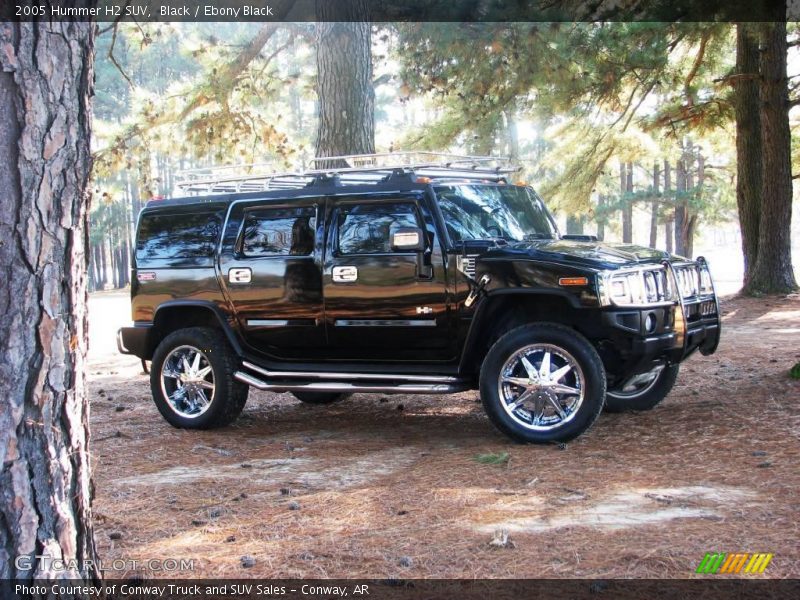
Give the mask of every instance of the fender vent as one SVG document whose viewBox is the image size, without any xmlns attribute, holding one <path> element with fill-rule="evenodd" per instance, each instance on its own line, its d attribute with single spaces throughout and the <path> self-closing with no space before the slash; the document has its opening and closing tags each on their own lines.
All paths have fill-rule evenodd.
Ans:
<svg viewBox="0 0 800 600">
<path fill-rule="evenodd" d="M 474 279 L 476 275 L 476 264 L 477 256 L 457 256 L 457 267 L 459 271 L 460 271 L 469 277 Z"/>
</svg>

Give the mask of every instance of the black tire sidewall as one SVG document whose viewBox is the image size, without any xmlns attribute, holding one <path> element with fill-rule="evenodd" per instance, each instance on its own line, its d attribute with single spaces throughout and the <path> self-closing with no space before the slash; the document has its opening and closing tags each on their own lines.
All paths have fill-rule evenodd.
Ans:
<svg viewBox="0 0 800 600">
<path fill-rule="evenodd" d="M 216 330 L 198 327 L 178 330 L 165 337 L 156 349 L 152 359 L 150 376 L 151 390 L 154 402 L 161 415 L 172 425 L 179 428 L 196 429 L 207 429 L 227 425 L 236 418 L 243 408 L 248 392 L 247 386 L 233 379 L 235 359 L 226 339 Z M 184 345 L 193 346 L 204 353 L 212 369 L 215 387 L 214 397 L 208 410 L 197 418 L 188 418 L 180 415 L 173 411 L 163 393 L 161 386 L 161 371 L 166 358 L 173 349 Z"/>
<path fill-rule="evenodd" d="M 306 404 L 317 405 L 322 405 L 335 403 L 345 399 L 351 394 L 340 392 L 292 392 L 293 397 Z"/>
<path fill-rule="evenodd" d="M 653 409 L 656 406 L 670 393 L 677 379 L 679 371 L 679 364 L 666 366 L 659 375 L 656 383 L 645 393 L 640 396 L 629 398 L 613 396 L 611 391 L 607 392 L 605 411 L 612 413 L 616 413 L 632 411 L 644 411 Z"/>
<path fill-rule="evenodd" d="M 501 337 L 488 352 L 481 369 L 480 390 L 483 406 L 492 423 L 502 432 L 519 442 L 547 443 L 568 441 L 584 433 L 595 421 L 602 410 L 606 392 L 605 372 L 600 358 L 593 346 L 579 333 L 564 326 L 553 324 L 533 324 L 515 328 Z M 550 344 L 566 351 L 578 362 L 583 372 L 585 387 L 584 399 L 574 418 L 562 427 L 549 431 L 541 432 L 530 430 L 513 420 L 504 410 L 497 383 L 500 371 L 506 360 L 520 348 L 535 343 Z"/>
</svg>

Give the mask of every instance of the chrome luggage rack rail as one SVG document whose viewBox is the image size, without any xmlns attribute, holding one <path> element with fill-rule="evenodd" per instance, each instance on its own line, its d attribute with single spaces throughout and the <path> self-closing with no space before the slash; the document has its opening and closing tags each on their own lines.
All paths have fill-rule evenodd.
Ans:
<svg viewBox="0 0 800 600">
<path fill-rule="evenodd" d="M 427 178 L 433 181 L 473 180 L 506 181 L 507 176 L 521 170 L 507 157 L 474 156 L 429 152 L 392 152 L 324 157 L 316 157 L 310 161 L 310 167 L 289 171 L 278 171 L 273 163 L 259 163 L 231 165 L 185 170 L 177 173 L 176 186 L 184 192 L 191 194 L 213 194 L 298 189 L 312 185 L 322 177 L 335 178 L 342 185 L 375 184 L 399 172 Z"/>
</svg>

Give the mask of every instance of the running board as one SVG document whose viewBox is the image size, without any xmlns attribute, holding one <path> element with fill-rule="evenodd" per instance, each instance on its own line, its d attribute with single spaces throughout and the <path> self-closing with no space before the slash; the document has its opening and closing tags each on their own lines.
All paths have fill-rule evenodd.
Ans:
<svg viewBox="0 0 800 600">
<path fill-rule="evenodd" d="M 313 392 L 364 393 L 403 394 L 446 394 L 459 392 L 468 389 L 466 384 L 448 384 L 426 383 L 410 384 L 362 383 L 353 383 L 329 381 L 325 382 L 291 382 L 281 381 L 267 382 L 239 370 L 233 375 L 236 380 L 261 390 L 277 392 L 298 392 L 302 391 Z"/>
<path fill-rule="evenodd" d="M 252 371 L 270 380 L 275 379 L 299 379 L 333 381 L 370 381 L 388 383 L 386 382 L 437 384 L 464 384 L 464 380 L 460 378 L 451 376 L 439 376 L 391 374 L 363 373 L 316 372 L 306 371 L 270 371 L 245 360 L 241 365 L 246 369 Z"/>
</svg>

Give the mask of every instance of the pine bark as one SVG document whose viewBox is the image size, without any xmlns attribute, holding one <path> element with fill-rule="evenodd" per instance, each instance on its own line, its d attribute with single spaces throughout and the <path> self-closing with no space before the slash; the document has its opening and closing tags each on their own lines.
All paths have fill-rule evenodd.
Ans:
<svg viewBox="0 0 800 600">
<path fill-rule="evenodd" d="M 744 262 L 743 288 L 750 286 L 751 271 L 757 260 L 758 248 L 762 178 L 761 124 L 759 94 L 759 62 L 758 33 L 752 24 L 740 22 L 737 26 L 736 73 L 733 101 L 735 113 L 736 131 L 737 174 L 736 193 Z"/>
<path fill-rule="evenodd" d="M 791 213 L 792 209 L 791 142 L 789 120 L 789 103 L 787 79 L 787 46 L 785 22 L 761 23 L 760 87 L 762 166 L 762 191 L 757 254 L 745 291 L 749 293 L 786 293 L 797 289 L 791 258 Z"/>
<path fill-rule="evenodd" d="M 341 22 L 350 19 L 363 19 L 368 12 L 368 3 L 364 0 L 348 0 L 344 2 L 330 2 L 326 0 L 317 0 L 317 15 L 320 20 L 316 25 L 317 90 L 319 106 L 319 116 L 316 146 L 316 157 L 323 157 L 374 152 L 374 90 L 372 84 L 371 25 L 367 22 Z M 340 166 L 331 163 L 328 168 Z"/>
<path fill-rule="evenodd" d="M 0 168 L 0 272 L 4 273 L 0 307 L 0 381 L 3 390 L 0 412 L 0 578 L 32 579 L 64 576 L 35 555 L 75 562 L 77 569 L 66 574 L 87 581 L 96 581 L 95 552 L 91 522 L 92 487 L 88 449 L 89 424 L 85 382 L 87 335 L 86 251 L 87 245 L 87 183 L 90 167 L 90 103 L 93 81 L 93 23 L 43 22 L 35 23 L 0 23 Z M 29 566 L 17 558 L 30 559 Z"/>
</svg>

